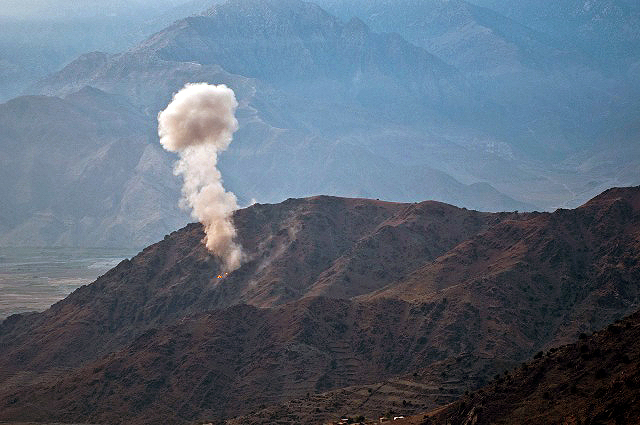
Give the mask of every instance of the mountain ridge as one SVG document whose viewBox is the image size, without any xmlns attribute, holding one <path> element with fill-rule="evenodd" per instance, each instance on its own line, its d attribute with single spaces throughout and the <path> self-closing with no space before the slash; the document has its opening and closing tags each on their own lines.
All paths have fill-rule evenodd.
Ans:
<svg viewBox="0 0 640 425">
<path fill-rule="evenodd" d="M 554 213 L 481 213 L 434 202 L 407 204 L 323 196 L 288 200 L 280 204 L 258 204 L 237 212 L 234 219 L 250 262 L 225 278 L 217 278 L 221 266 L 202 248 L 202 226 L 193 223 L 122 263 L 88 286 L 79 289 L 44 313 L 11 316 L 0 324 L 1 365 L 4 391 L 0 392 L 1 420 L 42 420 L 46 415 L 59 421 L 71 420 L 152 423 L 163 418 L 173 423 L 226 418 L 296 398 L 354 385 L 365 389 L 382 380 L 407 379 L 415 386 L 438 387 L 452 380 L 450 398 L 432 395 L 415 406 L 434 406 L 486 381 L 498 371 L 517 365 L 537 351 L 574 340 L 578 334 L 595 330 L 637 309 L 640 295 L 634 283 L 640 275 L 637 249 L 640 244 L 640 187 L 609 190 L 577 210 L 559 210 Z M 34 402 L 47 410 L 29 413 L 23 407 Z M 202 386 L 198 397 L 191 396 L 196 380 Z M 311 416 L 326 421 L 329 410 Z M 583 270 L 581 264 L 591 258 L 594 265 Z M 387 409 L 392 399 L 377 399 Z M 570 241 L 584 241 L 572 248 Z M 67 370 L 63 379 L 56 373 Z"/>
</svg>

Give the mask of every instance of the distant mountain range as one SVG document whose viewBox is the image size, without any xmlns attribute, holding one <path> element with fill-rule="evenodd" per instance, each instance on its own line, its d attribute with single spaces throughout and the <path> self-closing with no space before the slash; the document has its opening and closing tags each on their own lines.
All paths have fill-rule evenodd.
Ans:
<svg viewBox="0 0 640 425">
<path fill-rule="evenodd" d="M 404 202 L 432 199 L 483 211 L 517 210 L 530 211 L 576 206 L 608 187 L 640 184 L 640 149 L 637 126 L 639 87 L 633 50 L 615 69 L 602 67 L 602 60 L 561 36 L 542 25 L 532 28 L 516 14 L 460 1 L 338 2 L 323 0 L 318 5 L 297 0 L 233 0 L 213 6 L 201 15 L 179 20 L 123 53 L 87 53 L 30 87 L 29 93 L 48 96 L 16 99 L 2 106 L 0 119 L 7 124 L 0 147 L 1 161 L 13 161 L 8 146 L 21 146 L 20 164 L 6 168 L 6 180 L 16 187 L 31 187 L 35 193 L 56 193 L 57 202 L 9 193 L 0 223 L 1 245 L 145 246 L 187 221 L 187 213 L 175 210 L 179 181 L 168 174 L 172 156 L 157 151 L 154 131 L 157 113 L 186 82 L 203 81 L 228 84 L 240 99 L 238 114 L 240 128 L 229 151 L 219 159 L 226 187 L 235 192 L 243 205 L 321 194 L 365 197 Z M 91 119 L 99 124 L 129 127 L 141 145 L 129 152 L 121 176 L 114 181 L 107 166 L 95 167 L 89 182 L 108 181 L 107 187 L 86 189 L 110 206 L 96 211 L 94 198 L 77 197 L 76 180 L 58 177 L 72 162 L 103 161 L 97 150 L 108 149 L 107 137 L 91 131 L 71 137 L 58 125 L 34 135 L 18 127 L 31 120 L 44 123 L 62 120 L 60 113 L 45 105 L 71 102 L 75 93 L 87 93 L 86 86 L 118 99 L 136 113 L 121 113 L 117 124 L 108 110 L 95 108 Z M 164 195 L 138 196 L 127 207 L 117 204 L 140 174 L 135 169 L 156 169 L 162 176 L 151 191 Z M 74 147 L 83 138 L 94 148 L 63 158 L 65 142 Z M 30 144 L 49 153 L 45 164 L 28 154 Z M 607 20 L 593 20 L 591 30 L 599 35 L 608 32 Z M 637 10 L 630 6 L 616 22 L 635 22 Z M 35 105 L 31 110 L 11 106 L 25 102 Z M 53 205 L 63 199 L 67 212 Z M 144 219 L 146 212 L 154 210 L 154 218 Z"/>
<path fill-rule="evenodd" d="M 12 246 L 105 246 L 120 247 L 144 245 L 152 234 L 158 237 L 158 230 L 179 227 L 186 222 L 185 214 L 178 209 L 179 184 L 171 175 L 171 162 L 154 141 L 154 129 L 145 115 L 122 97 L 87 87 L 64 98 L 37 96 L 20 97 L 0 105 L 0 150 L 2 157 L 0 196 L 4 201 L 0 212 L 0 244 Z M 155 205 L 163 205 L 163 211 L 156 210 Z"/>
<path fill-rule="evenodd" d="M 114 1 L 107 3 L 95 1 L 85 1 L 81 3 L 73 3 L 63 0 L 42 1 L 32 0 L 24 2 L 7 0 L 0 12 L 0 24 L 3 30 L 0 36 L 0 101 L 4 102 L 23 93 L 33 83 L 62 68 L 80 54 L 96 50 L 115 52 L 124 50 L 145 39 L 148 35 L 165 27 L 177 19 L 199 13 L 210 7 L 214 0 L 189 0 L 145 2 Z"/>
<path fill-rule="evenodd" d="M 289 200 L 279 204 L 257 204 L 237 212 L 234 218 L 240 240 L 251 260 L 238 270 L 221 279 L 219 262 L 204 249 L 200 224 L 191 224 L 121 263 L 92 284 L 79 289 L 45 312 L 10 316 L 0 324 L 0 420 L 119 423 L 189 423 L 200 420 L 226 420 L 238 415 L 284 414 L 282 423 L 319 423 L 354 407 L 370 417 L 384 410 L 399 408 L 394 397 L 365 395 L 385 386 L 404 389 L 412 397 L 402 406 L 406 412 L 425 411 L 488 382 L 496 373 L 517 365 L 542 350 L 577 339 L 635 311 L 639 308 L 640 187 L 611 189 L 578 208 L 547 213 L 481 213 L 431 201 L 405 204 L 324 196 Z M 268 410 L 293 399 L 308 401 Z"/>
<path fill-rule="evenodd" d="M 630 64 L 637 63 L 640 53 L 640 8 L 637 2 L 630 0 L 607 0 L 595 2 L 576 0 L 564 0 L 551 4 L 539 1 L 474 0 L 474 3 L 488 7 L 511 18 L 526 23 L 529 27 L 553 36 L 555 39 L 574 46 L 596 58 L 606 67 L 621 67 L 624 71 Z"/>
</svg>

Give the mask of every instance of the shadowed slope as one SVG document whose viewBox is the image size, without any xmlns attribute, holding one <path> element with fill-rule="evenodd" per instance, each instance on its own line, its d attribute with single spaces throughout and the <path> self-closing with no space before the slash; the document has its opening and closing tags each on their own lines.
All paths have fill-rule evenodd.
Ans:
<svg viewBox="0 0 640 425">
<path fill-rule="evenodd" d="M 640 414 L 640 348 L 637 342 L 640 338 L 640 312 L 635 314 L 590 336 L 582 335 L 579 341 L 550 351 L 536 359 L 494 381 L 491 385 L 453 404 L 423 423 L 428 424 L 463 423 L 468 419 L 479 425 L 485 424 L 594 423 L 635 424 Z"/>
</svg>

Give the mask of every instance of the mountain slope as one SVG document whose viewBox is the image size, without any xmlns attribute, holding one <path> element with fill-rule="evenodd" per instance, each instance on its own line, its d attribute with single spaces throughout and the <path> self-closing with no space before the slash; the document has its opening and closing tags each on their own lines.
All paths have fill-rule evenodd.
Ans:
<svg viewBox="0 0 640 425">
<path fill-rule="evenodd" d="M 96 59 L 90 55 L 83 56 L 65 70 L 44 80 L 37 89 L 49 94 L 65 94 L 68 85 L 102 84 L 120 77 L 131 78 L 128 64 L 144 61 L 145 66 L 155 68 L 180 63 L 203 67 L 217 65 L 231 73 L 274 84 L 280 90 L 291 88 L 295 93 L 318 94 L 317 90 L 325 90 L 336 84 L 341 96 L 363 95 L 374 88 L 387 94 L 397 90 L 397 96 L 422 96 L 426 106 L 440 105 L 460 91 L 455 69 L 423 50 L 397 36 L 373 33 L 361 22 L 354 20 L 344 25 L 315 4 L 294 0 L 280 2 L 272 0 L 234 0 L 213 7 L 207 15 L 185 18 L 159 32 L 126 53 Z M 137 101 L 149 105 L 151 99 L 138 97 Z"/>
<path fill-rule="evenodd" d="M 609 165 L 596 170 L 584 166 L 584 161 L 596 161 L 605 151 L 603 141 L 618 140 L 612 154 L 623 161 L 626 169 L 633 169 L 635 154 L 626 149 L 635 133 L 635 86 L 622 79 L 606 80 L 582 54 L 546 41 L 545 36 L 494 12 L 463 2 L 402 2 L 390 10 L 389 2 L 372 2 L 373 13 L 344 23 L 315 5 L 298 1 L 235 0 L 213 7 L 207 15 L 182 19 L 124 54 L 87 54 L 32 88 L 46 95 L 63 95 L 88 85 L 128 97 L 132 103 L 142 106 L 152 119 L 175 92 L 187 81 L 206 81 L 231 85 L 240 100 L 240 130 L 230 152 L 220 161 L 228 186 L 247 204 L 251 199 L 267 202 L 322 193 L 410 201 L 430 198 L 480 210 L 533 210 L 578 205 L 608 186 L 637 184 L 636 176 Z M 432 43 L 415 46 L 397 35 L 372 32 L 363 21 L 386 31 L 403 32 L 397 24 L 407 17 L 416 24 L 410 27 L 433 29 Z M 433 51 L 458 66 L 458 70 L 444 63 Z M 613 138 L 610 128 L 626 129 Z M 332 168 L 318 167 L 317 157 Z"/>
<path fill-rule="evenodd" d="M 438 2 L 346 2 L 334 11 L 364 9 L 365 14 L 343 22 L 314 4 L 298 1 L 234 0 L 212 7 L 206 15 L 182 19 L 127 51 L 119 54 L 87 53 L 31 88 L 34 93 L 63 97 L 89 86 L 123 97 L 142 111 L 151 138 L 157 114 L 186 81 L 205 81 L 230 85 L 238 95 L 240 128 L 229 152 L 219 158 L 226 184 L 246 206 L 253 199 L 267 203 L 322 193 L 403 201 L 433 199 L 483 211 L 552 209 L 560 205 L 574 207 L 609 186 L 638 184 L 636 169 L 638 153 L 632 142 L 637 132 L 637 84 L 623 76 L 604 77 L 585 55 L 498 13 L 462 1 Z M 5 238 L 4 244 L 53 243 L 79 239 L 62 236 L 68 218 L 33 206 L 21 217 L 31 217 Z M 160 203 L 157 220 L 177 224 L 174 204 L 168 201 L 179 195 L 174 190 L 162 198 L 137 203 L 134 196 L 126 207 L 92 224 L 100 234 L 114 234 L 130 213 L 139 222 L 149 202 Z M 145 226 L 139 226 L 118 244 L 134 239 L 145 242 Z M 55 118 L 55 111 L 42 110 L 42 121 Z M 25 207 L 8 203 L 3 215 Z M 374 32 L 367 24 L 378 30 L 400 33 L 415 44 L 398 35 Z M 3 235 L 17 226 L 1 223 Z M 103 140 L 89 131 L 83 137 L 96 141 Z M 144 161 L 157 162 L 157 155 L 146 155 Z M 7 111 L 6 121 L 14 120 L 13 111 Z M 51 232 L 46 238 L 28 233 Z M 132 116 L 131 127 L 137 127 L 138 116 Z M 79 206 L 78 215 L 92 215 Z M 130 170 L 126 180 L 137 180 Z M 22 168 L 39 167 L 31 162 Z M 65 199 L 76 195 L 60 193 Z"/>
<path fill-rule="evenodd" d="M 473 3 L 484 5 L 522 22 L 527 22 L 529 26 L 545 33 L 557 39 L 562 39 L 577 46 L 600 60 L 603 66 L 615 68 L 620 66 L 624 69 L 638 59 L 640 52 L 640 10 L 636 2 L 623 0 L 608 0 L 596 2 L 587 2 L 575 0 L 567 0 L 550 4 L 533 1 L 474 0 Z"/>
<path fill-rule="evenodd" d="M 530 337 L 540 332 L 550 338 L 550 345 L 565 342 L 596 323 L 597 328 L 614 321 L 620 308 L 631 313 L 630 306 L 637 304 L 638 295 L 635 284 L 640 276 L 636 260 L 640 237 L 635 220 L 638 206 L 638 197 L 626 190 L 612 189 L 574 210 L 559 210 L 551 214 L 532 215 L 530 219 L 517 221 L 506 220 L 466 241 L 433 262 L 418 270 L 402 283 L 382 292 L 378 296 L 411 299 L 420 299 L 439 289 L 457 299 L 462 296 L 486 300 L 475 303 L 491 306 L 486 313 L 498 328 L 516 323 L 522 312 L 534 307 L 538 313 L 530 312 L 532 318 L 539 314 L 541 320 L 520 322 L 518 326 L 524 336 Z M 513 300 L 522 300 L 523 304 L 513 304 Z M 552 328 L 556 328 L 557 334 L 553 335 Z"/>
<path fill-rule="evenodd" d="M 44 313 L 11 316 L 0 325 L 0 357 L 4 390 L 0 393 L 2 420 L 38 420 L 154 423 L 162 418 L 170 423 L 229 418 L 271 404 L 352 385 L 369 386 L 385 380 L 406 379 L 415 388 L 451 388 L 449 398 L 430 392 L 413 399 L 426 409 L 484 383 L 497 372 L 518 364 L 543 348 L 573 340 L 581 332 L 590 332 L 639 308 L 640 187 L 611 189 L 578 209 L 551 213 L 480 213 L 431 202 L 408 204 L 327 197 L 292 199 L 277 205 L 256 205 L 238 212 L 234 219 L 251 261 L 225 278 L 218 279 L 219 265 L 203 248 L 201 226 L 190 225 L 122 263 L 90 285 L 79 289 Z M 336 409 L 304 414 L 303 418 L 329 419 Z M 375 398 L 391 409 L 394 398 Z M 37 412 L 24 408 L 35 403 L 43 408 Z M 363 404 L 369 415 L 380 407 Z"/>
<path fill-rule="evenodd" d="M 73 366 L 121 345 L 149 327 L 172 323 L 187 314 L 243 303 L 266 307 L 300 299 L 313 293 L 342 297 L 368 292 L 400 279 L 416 266 L 434 258 L 496 219 L 490 215 L 431 203 L 413 205 L 323 197 L 289 201 L 276 205 L 256 205 L 238 212 L 235 219 L 242 243 L 251 259 L 242 269 L 222 280 L 218 280 L 219 265 L 200 242 L 204 235 L 200 225 L 190 225 L 146 249 L 130 261 L 125 261 L 90 285 L 79 289 L 36 320 L 11 324 L 0 339 L 8 344 L 3 355 L 6 371 L 14 360 L 34 352 L 44 352 L 53 348 L 58 366 Z M 406 251 L 408 236 L 417 255 L 396 258 L 392 273 L 369 268 L 383 256 L 396 256 Z M 446 208 L 450 208 L 447 220 L 463 225 L 452 234 L 446 233 L 454 226 L 438 227 Z M 50 354 L 22 364 L 37 370 L 48 365 Z M 78 348 L 70 353 L 65 346 L 53 342 L 68 338 L 77 341 Z M 94 342 L 91 347 L 82 346 L 89 332 Z M 436 233 L 425 237 L 426 228 Z M 411 211 L 422 211 L 422 216 L 415 216 Z M 347 279 L 354 279 L 354 284 L 349 285 Z M 95 323 L 101 323 L 100 329 L 95 328 Z M 32 343 L 23 346 L 19 341 Z M 40 334 L 35 341 L 32 334 Z M 394 240 L 388 240 L 390 232 Z"/>
<path fill-rule="evenodd" d="M 62 99 L 56 97 L 30 96 L 17 98 L 0 106 L 0 121 L 3 131 L 0 135 L 0 176 L 4 183 L 0 189 L 3 205 L 0 210 L 1 220 L 6 229 L 0 237 L 0 244 L 7 246 L 144 246 L 186 221 L 186 215 L 176 207 L 178 186 L 171 175 L 169 158 L 153 143 L 152 130 L 144 114 L 122 97 L 86 87 Z M 165 210 L 161 213 L 157 210 L 160 205 Z"/>
<path fill-rule="evenodd" d="M 640 414 L 637 401 L 640 394 L 640 355 L 637 342 L 640 337 L 640 314 L 636 313 L 590 336 L 582 335 L 579 341 L 547 352 L 511 373 L 507 373 L 482 390 L 448 407 L 431 418 L 430 424 L 461 423 L 466 420 L 471 420 L 478 424 L 542 423 L 634 423 Z"/>
<path fill-rule="evenodd" d="M 526 68 L 556 67 L 564 63 L 561 57 L 565 55 L 568 60 L 573 53 L 564 51 L 548 37 L 502 15 L 490 9 L 480 7 L 465 1 L 434 1 L 424 2 L 412 0 L 403 0 L 394 2 L 349 0 L 345 1 L 320 0 L 319 4 L 338 16 L 348 20 L 354 16 L 361 18 L 376 31 L 397 32 L 414 44 L 422 47 L 449 63 L 466 72 L 478 75 L 522 72 Z"/>
<path fill-rule="evenodd" d="M 138 49 L 156 52 L 162 59 L 174 61 L 195 61 L 202 64 L 218 64 L 231 72 L 268 81 L 286 81 L 291 79 L 312 80 L 321 77 L 337 80 L 350 80 L 358 75 L 367 83 L 366 75 L 388 76 L 415 84 L 434 84 L 438 79 L 451 78 L 452 69 L 440 60 L 397 36 L 373 33 L 361 22 L 354 20 L 344 24 L 314 4 L 292 0 L 284 1 L 267 0 L 263 1 L 243 0 L 234 0 L 214 7 L 205 16 L 188 18 L 159 33 L 140 45 Z"/>
</svg>

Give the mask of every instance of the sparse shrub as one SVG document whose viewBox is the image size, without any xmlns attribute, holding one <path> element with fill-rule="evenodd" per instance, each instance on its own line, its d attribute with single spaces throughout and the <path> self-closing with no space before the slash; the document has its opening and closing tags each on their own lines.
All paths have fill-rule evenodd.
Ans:
<svg viewBox="0 0 640 425">
<path fill-rule="evenodd" d="M 581 340 L 586 340 L 587 338 L 587 334 L 585 333 L 580 333 L 579 338 Z"/>
<path fill-rule="evenodd" d="M 543 354 L 544 354 L 543 351 L 539 351 L 534 357 L 534 359 L 538 359 L 542 358 Z"/>
<path fill-rule="evenodd" d="M 551 397 L 549 392 L 547 391 L 546 390 L 543 394 L 543 398 L 546 400 L 549 400 Z"/>
</svg>

